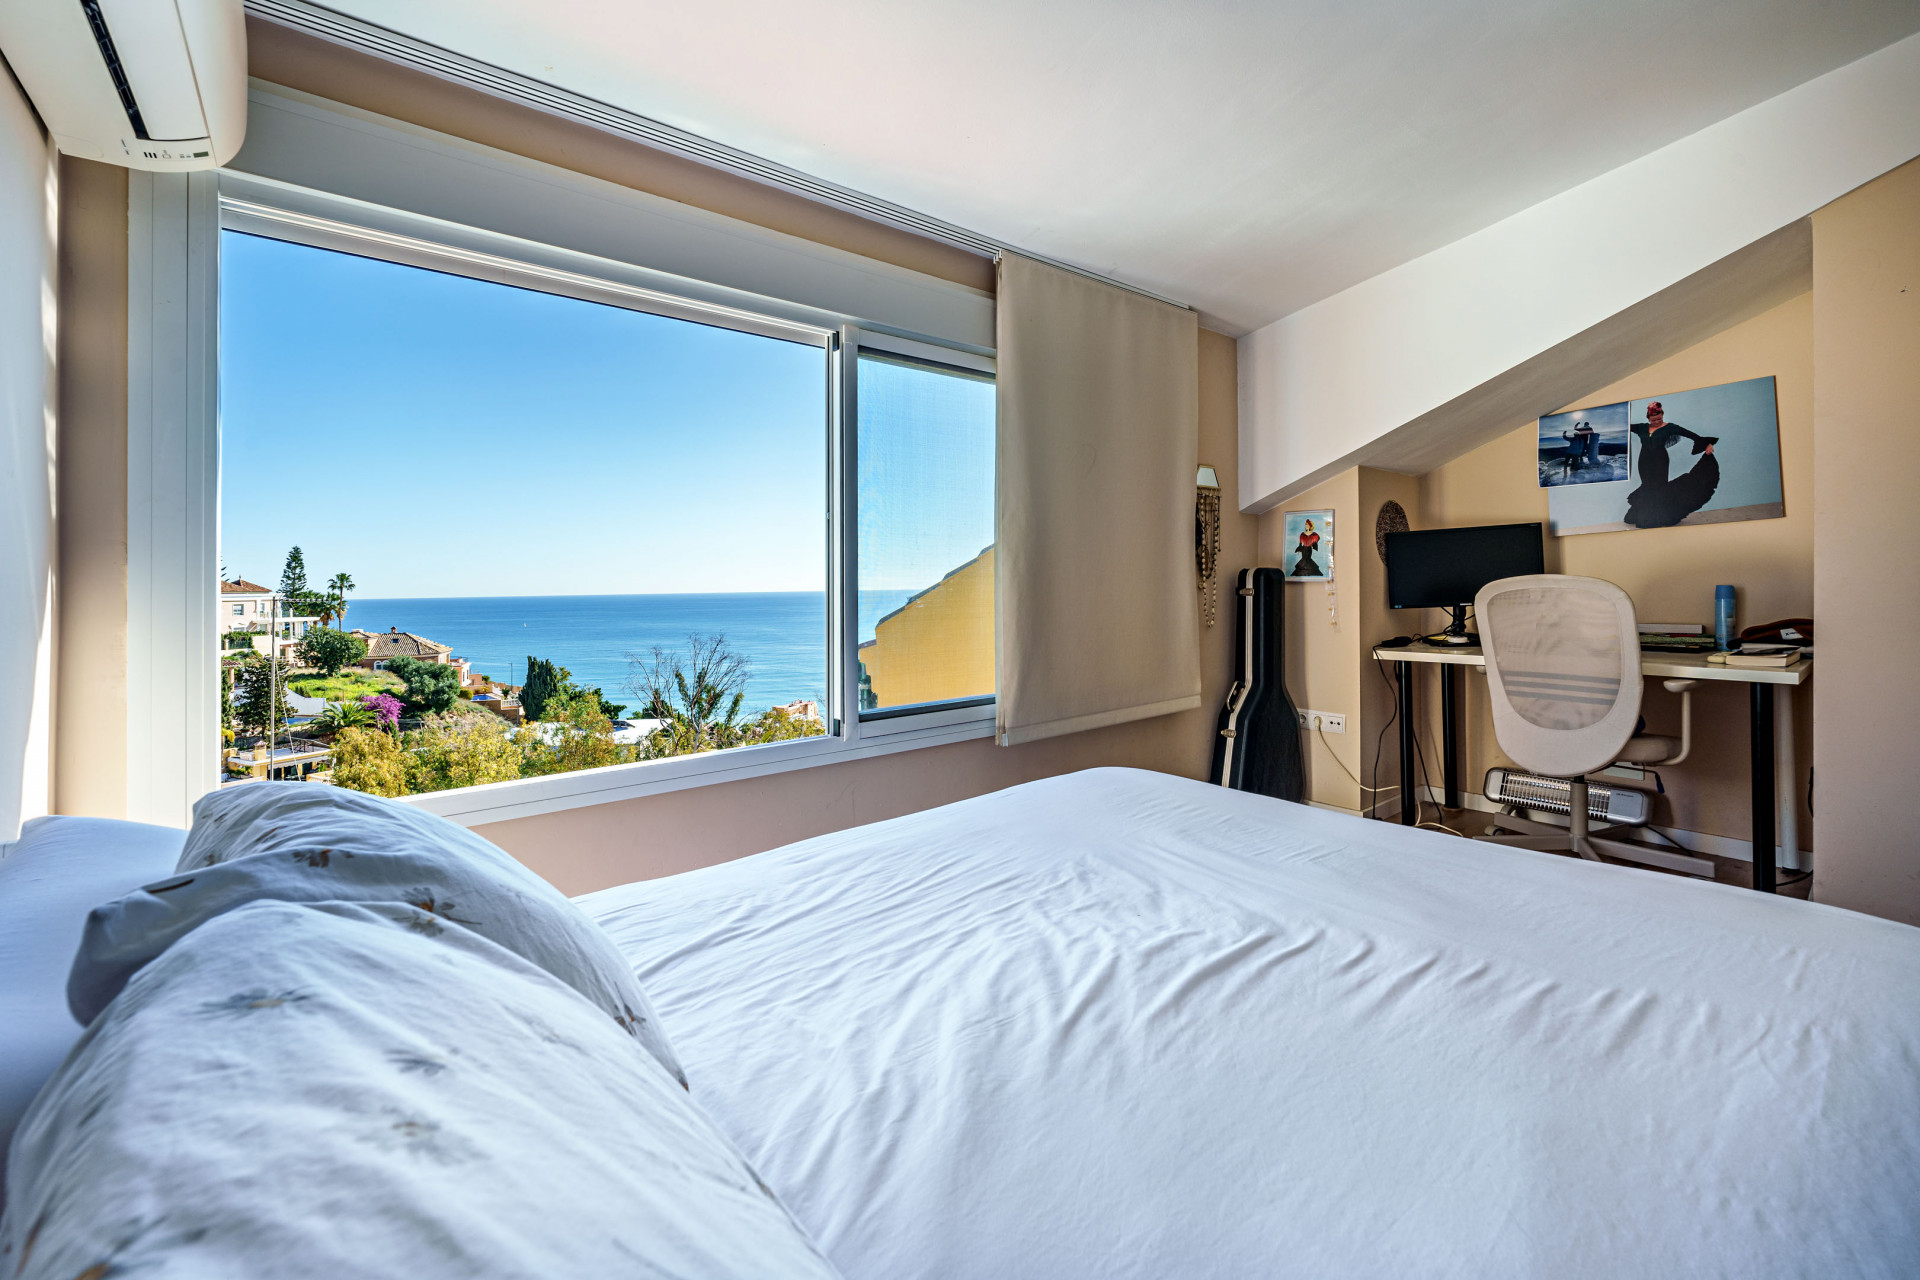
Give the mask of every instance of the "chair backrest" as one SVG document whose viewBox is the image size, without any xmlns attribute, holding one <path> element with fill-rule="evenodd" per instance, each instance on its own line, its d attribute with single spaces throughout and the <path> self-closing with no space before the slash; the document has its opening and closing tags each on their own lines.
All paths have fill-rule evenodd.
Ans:
<svg viewBox="0 0 1920 1280">
<path fill-rule="evenodd" d="M 1527 770 L 1568 778 L 1600 769 L 1616 761 L 1637 724 L 1641 697 L 1640 655 L 1635 611 L 1630 597 L 1614 583 L 1594 578 L 1541 574 L 1507 578 L 1487 584 L 1475 595 L 1475 619 L 1483 644 L 1495 732 L 1501 749 Z"/>
</svg>

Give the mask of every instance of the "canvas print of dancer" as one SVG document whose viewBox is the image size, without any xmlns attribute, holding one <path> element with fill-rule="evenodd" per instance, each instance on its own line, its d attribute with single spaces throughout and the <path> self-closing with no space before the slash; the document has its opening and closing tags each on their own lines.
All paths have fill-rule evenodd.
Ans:
<svg viewBox="0 0 1920 1280">
<path fill-rule="evenodd" d="M 1629 479 L 1630 439 L 1626 402 L 1541 417 L 1539 421 L 1538 453 L 1539 487 L 1548 488 L 1562 485 L 1609 483 Z"/>
<path fill-rule="evenodd" d="M 1333 512 L 1329 510 L 1291 511 L 1284 513 L 1284 554 L 1283 563 L 1288 579 L 1306 581 L 1327 581 L 1332 579 L 1332 530 Z"/>
<path fill-rule="evenodd" d="M 1784 512 L 1774 380 L 1769 377 L 1675 393 L 1628 403 L 1633 441 L 1633 487 L 1628 491 L 1622 521 L 1633 529 L 1780 517 Z"/>
<path fill-rule="evenodd" d="M 1549 520 L 1555 534 L 1662 528 L 1780 517 L 1785 515 L 1774 378 L 1765 377 L 1660 395 L 1553 416 L 1567 436 L 1558 457 L 1564 467 L 1568 450 L 1582 442 L 1574 424 L 1581 420 L 1600 421 L 1618 415 L 1629 434 L 1626 475 L 1605 483 L 1567 482 L 1549 488 Z M 1550 419 L 1541 419 L 1540 441 L 1544 461 Z"/>
</svg>

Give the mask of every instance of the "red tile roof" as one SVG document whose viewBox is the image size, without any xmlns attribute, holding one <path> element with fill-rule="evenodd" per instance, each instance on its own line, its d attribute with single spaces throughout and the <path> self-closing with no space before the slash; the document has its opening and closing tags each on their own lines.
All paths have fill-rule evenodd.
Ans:
<svg viewBox="0 0 1920 1280">
<path fill-rule="evenodd" d="M 364 639 L 368 646 L 367 658 L 384 660 L 402 656 L 428 659 L 440 654 L 450 654 L 450 647 L 411 633 L 396 632 L 380 633 L 356 629 L 351 633 Z"/>
</svg>

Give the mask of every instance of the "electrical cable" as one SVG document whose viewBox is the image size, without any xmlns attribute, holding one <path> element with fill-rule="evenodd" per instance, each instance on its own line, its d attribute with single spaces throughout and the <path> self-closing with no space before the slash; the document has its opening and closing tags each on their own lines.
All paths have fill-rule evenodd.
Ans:
<svg viewBox="0 0 1920 1280">
<path fill-rule="evenodd" d="M 1413 735 L 1421 780 L 1427 794 L 1434 794 L 1416 725 Z M 1419 814 L 1419 802 L 1416 797 L 1416 827 L 1425 827 L 1446 832 L 1467 839 L 1464 833 L 1445 826 L 1443 822 L 1426 822 L 1418 820 Z M 1436 802 L 1436 811 L 1444 816 L 1443 802 Z M 1403 805 L 1406 800 L 1403 793 Z"/>
<path fill-rule="evenodd" d="M 1392 681 L 1386 674 L 1383 660 L 1376 659 L 1376 668 L 1389 688 L 1395 692 L 1395 711 L 1381 731 L 1381 735 L 1376 739 L 1375 776 L 1377 776 L 1379 751 L 1387 728 L 1391 726 L 1398 713 L 1398 697 Z M 1465 834 L 1442 824 L 1418 821 L 1420 801 L 1416 792 L 1412 799 L 1416 819 L 1415 826 L 1435 829 L 1466 838 Z M 1431 783 L 1428 776 L 1416 726 L 1413 732 L 1421 779 L 1431 793 Z M 1403 807 L 1410 801 L 1404 785 L 1407 780 L 1403 779 L 1401 798 Z"/>
<path fill-rule="evenodd" d="M 1366 786 L 1359 781 L 1340 759 L 1330 744 L 1326 741 L 1324 729 L 1316 719 L 1315 728 L 1316 734 L 1336 764 L 1355 784 L 1363 792 L 1371 794 L 1400 790 L 1398 785 L 1383 788 Z"/>
</svg>

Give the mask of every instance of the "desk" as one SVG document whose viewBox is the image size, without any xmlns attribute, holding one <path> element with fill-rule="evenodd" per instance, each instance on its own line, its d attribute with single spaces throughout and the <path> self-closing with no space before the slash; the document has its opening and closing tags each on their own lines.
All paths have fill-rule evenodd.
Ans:
<svg viewBox="0 0 1920 1280">
<path fill-rule="evenodd" d="M 1754 888 L 1769 893 L 1776 891 L 1775 809 L 1781 808 L 1781 829 L 1797 847 L 1797 795 L 1794 774 L 1790 690 L 1811 678 L 1812 658 L 1804 658 L 1785 668 L 1750 668 L 1713 664 L 1691 655 L 1642 652 L 1642 676 L 1747 684 L 1750 690 L 1752 843 Z M 1456 693 L 1451 667 L 1485 667 L 1485 656 L 1478 646 L 1417 643 L 1401 648 L 1374 648 L 1374 658 L 1394 662 L 1400 734 L 1401 820 L 1406 826 L 1417 823 L 1418 793 L 1414 780 L 1415 734 L 1411 670 L 1415 663 L 1438 664 L 1441 670 L 1442 766 L 1446 806 L 1460 807 L 1457 753 L 1455 749 Z M 1776 699 L 1782 706 L 1785 731 L 1776 736 Z"/>
</svg>

